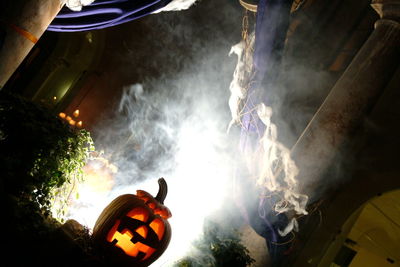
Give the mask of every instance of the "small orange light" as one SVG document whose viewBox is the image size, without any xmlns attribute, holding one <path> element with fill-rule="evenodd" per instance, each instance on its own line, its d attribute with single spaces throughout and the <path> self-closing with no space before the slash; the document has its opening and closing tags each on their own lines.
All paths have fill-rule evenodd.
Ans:
<svg viewBox="0 0 400 267">
<path fill-rule="evenodd" d="M 73 119 L 69 116 L 65 116 L 67 117 L 65 118 L 67 121 L 71 121 Z"/>
<path fill-rule="evenodd" d="M 75 118 L 79 116 L 80 113 L 78 109 L 74 111 L 73 114 L 73 115 Z"/>
<path fill-rule="evenodd" d="M 66 114 L 62 112 L 60 114 L 59 112 L 59 117 L 64 119 L 66 116 Z"/>
<path fill-rule="evenodd" d="M 79 121 L 79 123 L 78 121 L 76 125 L 79 127 L 82 127 L 83 123 L 82 121 Z"/>
<path fill-rule="evenodd" d="M 71 119 L 70 121 L 69 119 L 69 124 L 74 126 L 76 123 L 76 121 Z"/>
</svg>

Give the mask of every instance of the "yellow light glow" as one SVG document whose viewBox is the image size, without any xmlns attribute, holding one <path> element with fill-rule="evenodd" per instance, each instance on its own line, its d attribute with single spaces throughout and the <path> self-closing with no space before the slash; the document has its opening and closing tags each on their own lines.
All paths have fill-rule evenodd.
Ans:
<svg viewBox="0 0 400 267">
<path fill-rule="evenodd" d="M 64 118 L 68 121 L 72 120 L 73 119 L 69 116 L 67 116 Z"/>
<path fill-rule="evenodd" d="M 110 163 L 107 159 L 100 157 L 100 151 L 99 154 L 93 154 L 92 157 L 83 168 L 83 181 L 74 185 L 74 188 L 70 195 L 69 205 L 67 218 L 73 218 L 86 225 L 93 226 L 96 219 L 104 207 L 110 202 L 110 198 L 115 198 L 117 193 L 110 196 L 109 193 L 112 189 L 114 185 L 114 174 L 118 170 L 116 166 Z"/>
<path fill-rule="evenodd" d="M 78 127 L 82 127 L 83 126 L 83 122 L 82 121 L 78 121 L 80 122 L 76 122 L 78 123 L 76 124 Z"/>
<path fill-rule="evenodd" d="M 147 255 L 141 261 L 145 260 L 151 256 L 155 251 L 156 250 L 140 242 L 134 243 L 131 240 L 134 236 L 130 231 L 126 229 L 121 233 L 117 230 L 120 223 L 118 219 L 115 224 L 111 230 L 109 232 L 107 236 L 107 240 L 108 242 L 112 242 L 115 240 L 117 240 L 116 246 L 120 248 L 128 255 L 132 257 L 137 257 L 139 252 L 143 252 Z"/>
<path fill-rule="evenodd" d="M 114 184 L 114 180 L 113 175 L 117 170 L 115 166 L 109 163 L 106 159 L 101 158 L 97 158 L 92 160 L 85 165 L 83 169 L 84 175 L 84 182 L 82 186 L 83 187 L 95 193 L 104 193 L 109 192 L 112 188 Z"/>
<path fill-rule="evenodd" d="M 76 119 L 78 117 L 80 113 L 79 109 L 76 109 L 73 113 L 73 115 Z"/>
<path fill-rule="evenodd" d="M 66 119 L 66 114 L 62 112 L 60 114 L 59 112 L 59 117 L 64 119 L 65 117 Z"/>
<path fill-rule="evenodd" d="M 69 124 L 73 126 L 76 124 L 76 121 L 72 119 L 70 121 L 69 119 Z"/>
<path fill-rule="evenodd" d="M 132 210 L 125 216 L 141 221 L 146 222 L 148 219 L 148 211 L 143 208 L 136 208 Z"/>
</svg>

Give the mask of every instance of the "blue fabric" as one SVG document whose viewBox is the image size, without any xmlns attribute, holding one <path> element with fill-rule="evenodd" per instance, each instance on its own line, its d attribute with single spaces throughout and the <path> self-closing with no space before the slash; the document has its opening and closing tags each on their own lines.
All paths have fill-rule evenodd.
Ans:
<svg viewBox="0 0 400 267">
<path fill-rule="evenodd" d="M 253 68 L 254 76 L 247 94 L 247 98 L 245 110 L 246 115 L 241 119 L 244 126 L 244 133 L 253 132 L 263 133 L 264 127 L 254 110 L 255 107 L 262 102 L 268 104 L 268 95 L 265 91 L 269 85 L 273 83 L 276 77 L 276 69 L 279 64 L 281 55 L 283 48 L 289 21 L 290 9 L 293 0 L 260 0 L 257 9 L 255 36 L 255 47 L 253 57 Z"/>
<path fill-rule="evenodd" d="M 138 19 L 164 7 L 172 1 L 170 0 L 98 0 L 89 5 L 83 7 L 81 11 L 77 12 L 73 11 L 66 7 L 63 8 L 49 26 L 47 30 L 51 31 L 66 32 L 71 32 L 86 31 L 106 28 L 128 22 L 133 20 Z"/>
<path fill-rule="evenodd" d="M 255 107 L 262 102 L 269 105 L 268 92 L 268 88 L 275 82 L 279 67 L 280 60 L 289 23 L 290 14 L 290 10 L 293 0 L 260 0 L 258 4 L 257 10 L 255 34 L 255 45 L 253 57 L 253 78 L 247 93 L 246 105 L 244 108 L 244 115 L 241 119 L 242 128 L 241 133 L 240 148 L 245 154 L 245 151 L 255 151 L 258 149 L 260 138 L 265 130 L 265 126 L 258 117 Z M 280 258 L 289 245 L 288 240 L 292 236 L 281 237 L 278 232 L 278 229 L 283 229 L 288 223 L 286 216 L 282 214 L 277 215 L 272 211 L 275 201 L 273 198 L 266 199 L 262 198 L 258 200 L 258 207 L 253 208 L 254 202 L 250 201 L 251 205 L 247 205 L 249 222 L 256 232 L 266 239 L 273 266 L 279 266 L 280 262 Z M 242 188 L 250 188 L 243 184 Z M 265 192 L 257 192 L 260 194 Z"/>
</svg>

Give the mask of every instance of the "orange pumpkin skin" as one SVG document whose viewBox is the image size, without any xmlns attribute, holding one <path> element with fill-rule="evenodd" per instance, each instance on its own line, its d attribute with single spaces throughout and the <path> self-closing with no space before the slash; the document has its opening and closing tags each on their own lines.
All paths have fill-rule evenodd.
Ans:
<svg viewBox="0 0 400 267">
<path fill-rule="evenodd" d="M 171 235 L 171 227 L 167 220 L 171 215 L 169 209 L 163 205 L 163 201 L 167 192 L 160 198 L 161 184 L 159 179 L 160 191 L 155 199 L 147 192 L 138 190 L 136 195 L 130 194 L 122 195 L 113 200 L 103 211 L 100 215 L 94 227 L 92 236 L 93 242 L 97 251 L 110 265 L 117 266 L 147 266 L 154 262 L 166 249 L 170 241 Z"/>
</svg>

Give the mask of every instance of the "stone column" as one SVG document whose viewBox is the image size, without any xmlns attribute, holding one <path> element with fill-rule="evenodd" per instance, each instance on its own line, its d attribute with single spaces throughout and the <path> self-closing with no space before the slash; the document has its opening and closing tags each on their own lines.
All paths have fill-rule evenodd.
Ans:
<svg viewBox="0 0 400 267">
<path fill-rule="evenodd" d="M 0 90 L 8 80 L 44 32 L 65 3 L 65 0 L 2 0 L 1 6 L 1 25 L 3 32 L 2 40 L 0 40 Z"/>
<path fill-rule="evenodd" d="M 337 82 L 292 149 L 292 155 L 300 171 L 298 178 L 300 185 L 299 191 L 303 193 L 312 194 L 318 184 L 324 183 L 321 178 L 329 165 L 331 165 L 340 147 L 347 140 L 349 135 L 359 126 L 369 111 L 375 104 L 399 65 L 400 59 L 400 0 L 373 0 L 371 5 L 377 11 L 381 18 L 375 24 L 375 29 Z"/>
</svg>

